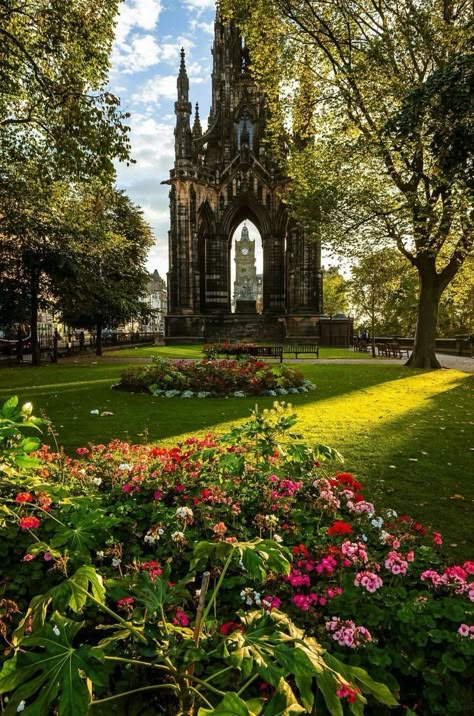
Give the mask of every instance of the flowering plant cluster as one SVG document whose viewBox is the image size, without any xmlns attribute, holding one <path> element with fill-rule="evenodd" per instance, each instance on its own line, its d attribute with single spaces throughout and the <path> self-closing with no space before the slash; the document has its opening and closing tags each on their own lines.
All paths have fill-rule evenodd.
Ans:
<svg viewBox="0 0 474 716">
<path fill-rule="evenodd" d="M 158 357 L 149 365 L 130 367 L 122 371 L 120 383 L 113 388 L 118 389 L 149 392 L 156 397 L 206 398 L 223 396 L 244 397 L 248 395 L 257 396 L 273 396 L 304 393 L 316 387 L 298 371 L 285 365 L 272 365 L 256 359 L 236 360 L 223 360 L 179 361 L 165 360 Z"/>
<path fill-rule="evenodd" d="M 68 699 L 74 694 L 74 715 L 86 714 L 93 703 L 100 709 L 117 704 L 122 714 L 149 709 L 169 714 L 208 714 L 377 713 L 459 714 L 470 704 L 470 659 L 474 653 L 474 562 L 447 566 L 442 559 L 442 537 L 403 514 L 376 508 L 352 474 L 337 469 L 338 454 L 326 446 L 305 444 L 293 429 L 295 418 L 289 405 L 276 404 L 272 410 L 254 414 L 249 421 L 221 437 L 191 438 L 171 448 L 119 442 L 78 448 L 75 458 L 57 454 L 44 447 L 35 455 L 41 468 L 3 481 L 1 540 L 3 555 L 2 586 L 6 607 L 0 599 L 0 632 L 7 643 L 0 681 L 7 716 L 25 708 L 36 714 L 73 713 Z"/>
</svg>

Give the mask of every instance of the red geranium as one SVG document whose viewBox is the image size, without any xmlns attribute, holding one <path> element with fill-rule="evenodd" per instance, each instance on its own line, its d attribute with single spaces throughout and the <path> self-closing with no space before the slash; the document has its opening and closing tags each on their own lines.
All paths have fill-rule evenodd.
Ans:
<svg viewBox="0 0 474 716">
<path fill-rule="evenodd" d="M 352 526 L 348 523 L 341 521 L 336 521 L 327 529 L 327 534 L 331 536 L 337 534 L 348 534 L 352 533 Z"/>
<path fill-rule="evenodd" d="M 21 503 L 31 502 L 33 501 L 33 497 L 30 493 L 24 492 L 20 493 L 18 493 L 16 497 L 16 502 Z"/>
<path fill-rule="evenodd" d="M 33 529 L 39 527 L 40 523 L 39 519 L 33 516 L 28 516 L 30 517 L 25 517 L 21 518 L 19 523 L 21 528 L 24 529 Z"/>
<path fill-rule="evenodd" d="M 222 624 L 219 630 L 221 634 L 228 635 L 238 630 L 242 632 L 243 634 L 244 630 L 243 627 L 238 623 L 231 621 L 229 621 L 223 624 Z"/>
</svg>

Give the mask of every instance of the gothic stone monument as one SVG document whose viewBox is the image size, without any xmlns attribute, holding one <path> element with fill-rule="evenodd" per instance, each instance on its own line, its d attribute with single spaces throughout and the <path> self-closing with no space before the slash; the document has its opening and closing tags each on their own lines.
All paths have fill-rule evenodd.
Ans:
<svg viewBox="0 0 474 716">
<path fill-rule="evenodd" d="M 273 341 L 306 336 L 313 339 L 320 336 L 320 319 L 323 311 L 320 245 L 305 239 L 303 228 L 289 218 L 287 207 L 280 197 L 288 179 L 271 159 L 263 141 L 266 123 L 265 98 L 249 74 L 248 49 L 232 21 L 224 21 L 217 8 L 213 52 L 212 103 L 207 130 L 203 133 L 197 105 L 191 129 L 192 108 L 189 98 L 189 85 L 183 49 L 177 85 L 175 144 L 175 164 L 166 183 L 170 185 L 170 209 L 168 299 L 168 314 L 166 318 L 166 341 L 170 344 L 229 339 L 247 339 Z M 263 295 L 261 316 L 249 304 L 232 313 L 231 258 L 232 235 L 245 218 L 252 221 L 260 232 L 263 246 Z"/>
</svg>

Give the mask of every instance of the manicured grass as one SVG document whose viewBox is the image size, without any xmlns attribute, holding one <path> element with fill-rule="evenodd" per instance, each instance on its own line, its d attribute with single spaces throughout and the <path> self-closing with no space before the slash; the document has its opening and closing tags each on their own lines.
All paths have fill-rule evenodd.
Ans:
<svg viewBox="0 0 474 716">
<path fill-rule="evenodd" d="M 430 371 L 409 371 L 402 366 L 373 364 L 329 365 L 312 363 L 300 366 L 302 371 L 318 385 L 313 393 L 290 397 L 299 417 L 298 427 L 305 439 L 330 444 L 346 456 L 345 469 L 353 471 L 368 488 L 368 494 L 380 503 L 411 515 L 421 522 L 429 523 L 444 533 L 447 545 L 462 558 L 473 558 L 474 552 L 471 518 L 474 495 L 474 424 L 473 377 L 455 370 Z M 161 441 L 169 444 L 188 436 L 214 431 L 222 432 L 231 425 L 246 418 L 255 403 L 255 399 L 210 399 L 206 400 L 154 399 L 146 395 L 114 392 L 109 386 L 118 380 L 122 364 L 102 363 L 48 365 L 40 368 L 5 368 L 0 371 L 0 401 L 14 393 L 34 403 L 36 415 L 43 411 L 52 419 L 59 435 L 58 439 L 68 452 L 89 442 L 103 443 L 114 437 L 133 441 Z M 89 415 L 92 409 L 114 412 L 112 416 L 104 417 Z M 270 406 L 274 398 L 258 398 L 259 408 Z"/>
<path fill-rule="evenodd" d="M 187 346 L 157 346 L 130 348 L 121 349 L 116 351 L 109 351 L 103 355 L 107 356 L 129 358 L 133 358 L 152 357 L 158 355 L 163 358 L 180 358 L 199 359 L 203 357 L 202 346 L 198 345 L 191 345 Z M 370 359 L 371 355 L 342 348 L 320 347 L 320 359 Z M 316 359 L 315 354 L 300 354 L 297 358 L 306 359 Z M 285 354 L 285 358 L 289 360 L 293 359 L 295 354 Z"/>
</svg>

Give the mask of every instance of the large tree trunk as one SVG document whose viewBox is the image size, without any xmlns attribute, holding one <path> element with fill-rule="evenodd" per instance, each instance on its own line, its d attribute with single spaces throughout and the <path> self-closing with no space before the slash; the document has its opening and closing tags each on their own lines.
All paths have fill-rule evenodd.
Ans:
<svg viewBox="0 0 474 716">
<path fill-rule="evenodd" d="M 41 357 L 38 336 L 38 320 L 39 298 L 39 274 L 35 271 L 33 271 L 31 277 L 31 306 L 30 327 L 32 350 L 32 366 L 39 366 Z"/>
<path fill-rule="evenodd" d="M 102 356 L 102 327 L 103 329 L 102 321 L 98 321 L 97 323 L 96 330 L 96 355 L 98 356 Z"/>
<path fill-rule="evenodd" d="M 440 294 L 439 282 L 434 258 L 431 258 L 418 267 L 420 287 L 420 291 L 414 349 L 406 365 L 414 368 L 437 369 L 442 367 L 436 356 L 435 346 Z"/>
</svg>

